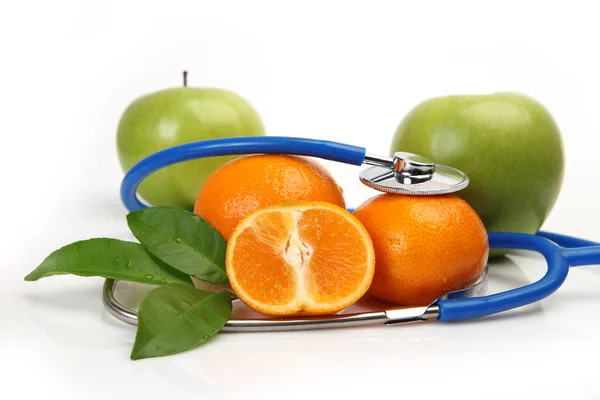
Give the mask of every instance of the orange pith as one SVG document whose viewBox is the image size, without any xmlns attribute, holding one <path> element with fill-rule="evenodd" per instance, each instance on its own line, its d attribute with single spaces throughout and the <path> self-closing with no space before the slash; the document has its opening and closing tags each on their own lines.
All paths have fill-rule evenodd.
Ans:
<svg viewBox="0 0 600 400">
<path fill-rule="evenodd" d="M 427 305 L 449 292 L 466 288 L 475 283 L 482 273 L 487 262 L 489 247 L 487 232 L 477 213 L 463 200 L 454 195 L 434 196 L 411 196 L 384 194 L 369 199 L 357 208 L 353 213 L 363 224 L 371 236 L 374 245 L 377 263 L 373 280 L 368 294 L 380 300 L 401 305 Z"/>
<path fill-rule="evenodd" d="M 226 260 L 227 274 L 233 289 L 239 298 L 250 307 L 260 312 L 275 315 L 313 315 L 333 313 L 342 310 L 357 301 L 367 290 L 373 277 L 375 260 L 371 239 L 361 223 L 344 209 L 326 202 L 300 202 L 261 208 L 243 219 L 232 234 L 228 243 Z"/>
<path fill-rule="evenodd" d="M 345 207 L 342 191 L 328 171 L 314 160 L 306 157 L 272 154 L 264 154 L 241 157 L 231 160 L 213 172 L 204 183 L 198 195 L 193 212 L 205 219 L 227 240 L 240 220 L 256 209 L 266 206 L 294 201 L 323 201 Z"/>
</svg>

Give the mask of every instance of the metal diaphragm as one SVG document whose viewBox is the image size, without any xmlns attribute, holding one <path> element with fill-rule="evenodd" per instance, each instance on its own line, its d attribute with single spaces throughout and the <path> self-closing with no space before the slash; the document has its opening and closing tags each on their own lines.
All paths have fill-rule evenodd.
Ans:
<svg viewBox="0 0 600 400">
<path fill-rule="evenodd" d="M 462 171 L 448 166 L 437 164 L 421 156 L 412 153 L 402 152 L 396 152 L 393 159 L 367 155 L 364 162 L 375 166 L 364 169 L 360 172 L 360 180 L 366 185 L 376 190 L 388 193 L 411 195 L 438 195 L 456 192 L 468 186 L 470 180 Z"/>
</svg>

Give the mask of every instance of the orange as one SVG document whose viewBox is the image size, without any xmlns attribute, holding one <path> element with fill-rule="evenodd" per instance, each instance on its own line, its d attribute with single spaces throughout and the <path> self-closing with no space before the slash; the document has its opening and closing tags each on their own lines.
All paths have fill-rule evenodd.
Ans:
<svg viewBox="0 0 600 400">
<path fill-rule="evenodd" d="M 294 201 L 325 201 L 345 208 L 342 191 L 327 170 L 312 159 L 297 156 L 279 155 L 253 155 L 233 159 L 214 171 L 206 180 L 197 197 L 194 209 L 194 213 L 202 217 L 217 230 L 227 240 L 240 220 L 253 211 L 264 206 Z"/>
<path fill-rule="evenodd" d="M 360 205 L 353 213 L 363 224 L 371 236 L 374 245 L 376 257 L 376 271 L 368 294 L 377 299 L 401 305 L 428 305 L 440 297 L 450 292 L 468 287 L 475 283 L 483 272 L 488 258 L 489 244 L 486 230 L 478 215 L 466 202 L 454 195 L 418 196 L 384 194 L 372 198 Z"/>
<path fill-rule="evenodd" d="M 250 214 L 240 222 L 230 237 L 227 248 L 226 269 L 232 288 L 238 297 L 252 309 L 269 315 L 317 315 L 334 313 L 348 307 L 365 294 L 373 278 L 375 263 L 373 244 L 366 230 L 354 216 L 344 209 L 326 202 L 299 202 L 261 208 Z"/>
</svg>

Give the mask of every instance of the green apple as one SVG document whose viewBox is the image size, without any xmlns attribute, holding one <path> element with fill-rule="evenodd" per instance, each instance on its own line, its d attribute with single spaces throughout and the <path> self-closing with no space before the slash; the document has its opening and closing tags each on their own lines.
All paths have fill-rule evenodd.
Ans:
<svg viewBox="0 0 600 400">
<path fill-rule="evenodd" d="M 182 87 L 170 88 L 143 96 L 133 101 L 125 110 L 118 124 L 117 141 L 118 155 L 122 169 L 126 172 L 136 163 L 145 157 L 158 151 L 177 145 L 194 141 L 241 136 L 259 136 L 265 134 L 264 125 L 258 113 L 246 99 L 226 89 L 189 87 L 184 84 Z M 141 197 L 149 204 L 192 209 L 200 189 L 208 175 L 218 167 L 235 156 L 222 156 L 188 161 L 163 168 L 146 178 L 141 184 L 138 190 Z"/>
<path fill-rule="evenodd" d="M 423 155 L 438 163 L 452 166 L 465 172 L 471 180 L 469 186 L 456 194 L 470 204 L 480 216 L 488 231 L 499 231 L 533 233 L 538 231 L 554 206 L 562 185 L 564 169 L 564 152 L 560 131 L 548 110 L 533 98 L 517 93 L 496 93 L 477 95 L 457 95 L 431 98 L 419 104 L 408 113 L 398 126 L 391 145 L 391 152 L 406 151 Z"/>
</svg>

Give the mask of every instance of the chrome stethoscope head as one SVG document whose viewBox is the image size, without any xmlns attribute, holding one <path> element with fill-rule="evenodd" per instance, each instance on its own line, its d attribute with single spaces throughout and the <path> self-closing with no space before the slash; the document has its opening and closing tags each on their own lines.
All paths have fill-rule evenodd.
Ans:
<svg viewBox="0 0 600 400">
<path fill-rule="evenodd" d="M 366 154 L 363 163 L 374 166 L 362 170 L 359 175 L 361 182 L 370 187 L 379 191 L 390 193 L 412 195 L 438 195 L 456 192 L 468 186 L 470 180 L 462 171 L 448 166 L 437 164 L 422 156 L 406 152 L 396 152 L 393 158 Z"/>
</svg>

